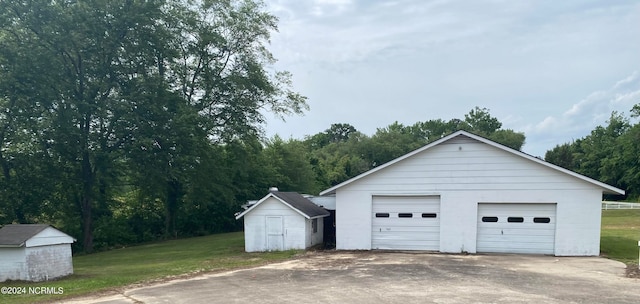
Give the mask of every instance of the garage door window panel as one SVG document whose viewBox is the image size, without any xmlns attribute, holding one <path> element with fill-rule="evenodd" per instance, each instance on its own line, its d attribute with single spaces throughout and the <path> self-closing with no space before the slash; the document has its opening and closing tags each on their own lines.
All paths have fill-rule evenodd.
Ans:
<svg viewBox="0 0 640 304">
<path fill-rule="evenodd" d="M 524 222 L 524 218 L 522 217 L 508 217 L 508 220 L 506 220 L 510 223 L 522 223 Z"/>
<path fill-rule="evenodd" d="M 482 217 L 482 222 L 498 222 L 498 217 L 486 216 L 484 217 Z"/>
<path fill-rule="evenodd" d="M 550 218 L 546 217 L 534 217 L 533 222 L 536 223 L 549 223 L 551 222 Z"/>
</svg>

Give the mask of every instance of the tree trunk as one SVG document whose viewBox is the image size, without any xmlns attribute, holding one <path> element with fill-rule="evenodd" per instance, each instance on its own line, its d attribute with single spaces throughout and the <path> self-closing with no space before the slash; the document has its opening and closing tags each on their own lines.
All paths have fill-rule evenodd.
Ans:
<svg viewBox="0 0 640 304">
<path fill-rule="evenodd" d="M 178 209 L 178 202 L 180 198 L 181 194 L 181 186 L 180 182 L 173 178 L 168 181 L 167 186 L 167 197 L 165 205 L 165 237 L 172 237 L 177 238 L 177 233 L 175 225 L 177 209 Z"/>
<path fill-rule="evenodd" d="M 93 229 L 92 206 L 93 197 L 92 193 L 93 183 L 93 177 L 91 165 L 89 158 L 89 151 L 84 151 L 81 165 L 82 175 L 82 191 L 80 199 L 80 203 L 82 220 L 83 241 L 84 253 L 90 253 L 93 251 Z"/>
</svg>

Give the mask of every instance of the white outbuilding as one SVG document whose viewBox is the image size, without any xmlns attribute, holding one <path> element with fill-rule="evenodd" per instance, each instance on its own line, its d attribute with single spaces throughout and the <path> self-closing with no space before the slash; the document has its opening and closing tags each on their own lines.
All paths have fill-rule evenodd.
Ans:
<svg viewBox="0 0 640 304">
<path fill-rule="evenodd" d="M 546 254 L 561 256 L 595 256 L 599 254 L 602 193 L 621 195 L 624 191 L 468 132 L 458 131 L 324 191 L 319 195 L 336 197 L 336 248 L 346 250 L 369 250 L 373 249 L 437 251 L 451 253 L 482 253 L 486 252 Z"/>
<path fill-rule="evenodd" d="M 237 215 L 236 219 L 244 218 L 245 250 L 249 252 L 264 251 L 277 251 L 293 249 L 303 249 L 323 243 L 323 218 L 329 216 L 329 212 L 315 204 L 297 192 L 288 192 L 272 191 L 260 200 L 253 204 L 245 211 Z"/>
<path fill-rule="evenodd" d="M 18 280 L 40 282 L 72 274 L 73 270 L 71 246 L 75 239 L 51 226 L 44 224 L 12 224 L 3 226 L 0 230 L 0 282 L 8 280 Z"/>
</svg>

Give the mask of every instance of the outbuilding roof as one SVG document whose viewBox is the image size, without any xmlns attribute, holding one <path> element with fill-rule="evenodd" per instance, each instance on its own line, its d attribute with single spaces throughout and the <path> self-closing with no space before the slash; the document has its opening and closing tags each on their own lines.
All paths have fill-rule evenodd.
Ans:
<svg viewBox="0 0 640 304">
<path fill-rule="evenodd" d="M 331 214 L 326 210 L 318 206 L 297 192 L 288 192 L 272 191 L 248 209 L 236 216 L 237 220 L 254 209 L 269 198 L 272 197 L 304 216 L 305 218 L 310 219 L 329 216 Z"/>
<path fill-rule="evenodd" d="M 602 189 L 604 193 L 611 194 L 617 194 L 624 195 L 625 191 L 569 170 L 550 163 L 520 151 L 511 148 L 485 138 L 462 130 L 451 134 L 397 158 L 370 170 L 321 192 L 320 195 L 328 195 L 335 194 L 336 190 L 371 174 L 377 172 L 431 148 L 452 139 L 460 136 L 464 136 L 526 159 L 563 173 L 577 178 L 586 182 L 594 185 Z"/>
<path fill-rule="evenodd" d="M 10 224 L 6 225 L 0 229 L 0 246 L 11 247 L 20 247 L 24 246 L 25 242 L 42 231 L 51 226 L 47 224 Z"/>
</svg>

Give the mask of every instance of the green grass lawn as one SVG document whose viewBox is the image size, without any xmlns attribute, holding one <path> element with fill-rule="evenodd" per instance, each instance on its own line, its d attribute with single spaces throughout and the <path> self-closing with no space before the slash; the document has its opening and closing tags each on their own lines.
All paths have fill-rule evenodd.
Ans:
<svg viewBox="0 0 640 304">
<path fill-rule="evenodd" d="M 27 291 L 29 287 L 63 287 L 63 295 L 0 295 L 0 303 L 28 303 L 51 300 L 55 301 L 74 296 L 113 289 L 136 283 L 161 279 L 170 276 L 199 272 L 231 269 L 263 264 L 268 262 L 290 259 L 300 251 L 294 251 L 259 253 L 244 253 L 244 240 L 242 232 L 230 233 L 153 243 L 87 255 L 75 256 L 73 260 L 74 266 L 74 275 L 55 281 L 38 283 L 10 282 L 0 283 L 0 287 L 26 287 Z"/>
<path fill-rule="evenodd" d="M 601 237 L 601 254 L 612 259 L 618 260 L 627 264 L 638 264 L 638 256 L 639 252 L 638 243 L 640 239 L 640 210 L 603 210 Z"/>
</svg>

